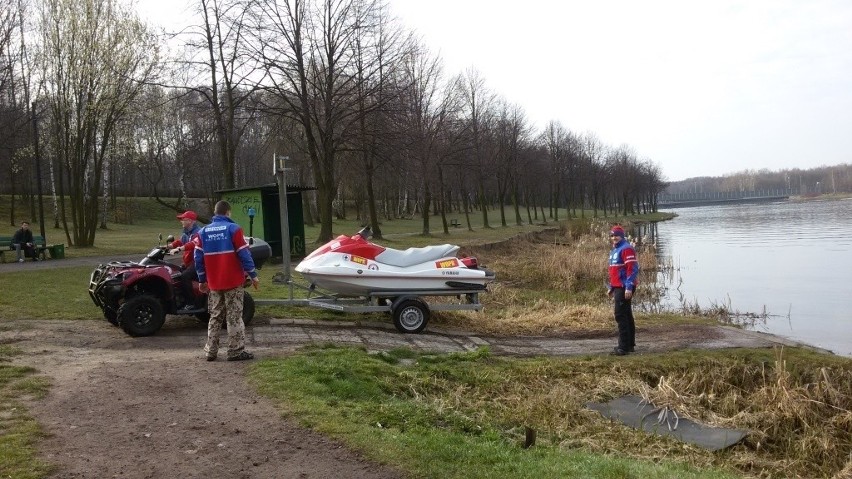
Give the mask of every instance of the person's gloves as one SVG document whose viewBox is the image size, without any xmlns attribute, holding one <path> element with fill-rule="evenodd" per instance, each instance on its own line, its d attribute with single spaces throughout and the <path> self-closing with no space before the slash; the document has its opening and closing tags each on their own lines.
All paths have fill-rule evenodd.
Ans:
<svg viewBox="0 0 852 479">
<path fill-rule="evenodd" d="M 173 255 L 177 254 L 181 252 L 181 248 L 179 247 L 177 248 L 176 248 L 169 250 L 169 254 L 172 255 Z"/>
</svg>

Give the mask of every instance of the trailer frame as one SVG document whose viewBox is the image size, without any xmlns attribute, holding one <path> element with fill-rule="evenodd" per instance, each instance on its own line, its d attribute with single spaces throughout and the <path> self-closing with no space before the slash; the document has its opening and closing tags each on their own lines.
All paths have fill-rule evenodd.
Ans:
<svg viewBox="0 0 852 479">
<path fill-rule="evenodd" d="M 291 280 L 287 280 L 289 299 L 255 299 L 255 305 L 306 306 L 348 313 L 361 313 L 384 312 L 390 313 L 393 318 L 394 325 L 400 333 L 421 333 L 425 328 L 431 316 L 431 311 L 480 311 L 483 307 L 478 295 L 488 289 L 461 289 L 378 291 L 370 292 L 360 296 L 347 296 L 318 290 L 315 285 L 305 286 Z M 424 298 L 429 297 L 448 297 L 453 295 L 459 299 L 459 303 L 442 303 L 430 305 Z M 295 289 L 307 290 L 307 298 L 295 298 Z M 312 299 L 313 293 L 318 295 Z"/>
</svg>

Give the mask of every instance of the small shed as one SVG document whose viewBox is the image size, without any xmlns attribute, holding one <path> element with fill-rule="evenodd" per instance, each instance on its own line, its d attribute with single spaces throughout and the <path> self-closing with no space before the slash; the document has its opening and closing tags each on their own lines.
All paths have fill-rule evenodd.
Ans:
<svg viewBox="0 0 852 479">
<path fill-rule="evenodd" d="M 217 191 L 221 199 L 229 202 L 232 207 L 231 218 L 243 227 L 244 231 L 247 235 L 261 238 L 270 244 L 273 256 L 283 257 L 281 223 L 282 214 L 280 210 L 279 189 L 277 184 L 266 185 L 229 190 Z M 287 185 L 287 209 L 291 256 L 302 257 L 306 255 L 305 246 L 304 219 L 302 193 L 316 188 L 293 186 Z M 254 208 L 255 215 L 252 221 L 249 215 L 249 208 Z"/>
</svg>

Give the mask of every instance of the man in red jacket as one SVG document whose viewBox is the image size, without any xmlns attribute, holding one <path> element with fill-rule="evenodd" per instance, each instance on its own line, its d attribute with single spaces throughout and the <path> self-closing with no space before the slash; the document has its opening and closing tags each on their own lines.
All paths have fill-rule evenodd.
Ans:
<svg viewBox="0 0 852 479">
<path fill-rule="evenodd" d="M 639 266 L 636 253 L 632 246 L 625 238 L 624 229 L 619 225 L 614 225 L 610 232 L 610 240 L 612 247 L 609 257 L 609 281 L 607 294 L 614 302 L 614 316 L 619 330 L 618 344 L 611 354 L 622 356 L 634 351 L 635 345 L 635 323 L 632 310 L 632 299 L 638 282 Z"/>
<path fill-rule="evenodd" d="M 253 354 L 245 350 L 245 328 L 242 318 L 244 292 L 242 288 L 245 281 L 245 276 L 249 276 L 256 290 L 259 283 L 257 272 L 241 227 L 230 218 L 231 206 L 227 201 L 219 201 L 214 208 L 214 216 L 211 223 L 200 230 L 195 240 L 194 258 L 202 292 L 208 292 L 208 309 L 211 315 L 208 327 L 208 338 L 205 347 L 206 361 L 216 360 L 219 344 L 219 333 L 224 319 L 227 321 L 228 335 L 228 361 L 253 359 Z"/>
<path fill-rule="evenodd" d="M 175 240 L 169 244 L 170 254 L 177 254 L 182 253 L 182 270 L 180 278 L 184 300 L 184 305 L 182 309 L 186 312 L 204 312 L 204 307 L 197 308 L 195 304 L 195 295 L 193 291 L 192 282 L 197 280 L 197 275 L 194 260 L 194 249 L 195 243 L 192 241 L 200 229 L 197 223 L 197 215 L 194 211 L 188 210 L 176 217 L 181 221 L 182 229 L 182 234 L 180 238 Z"/>
</svg>

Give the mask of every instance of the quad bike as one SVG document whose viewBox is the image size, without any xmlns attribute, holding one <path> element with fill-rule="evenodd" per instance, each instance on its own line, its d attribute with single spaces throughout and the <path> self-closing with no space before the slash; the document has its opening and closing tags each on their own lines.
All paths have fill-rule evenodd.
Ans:
<svg viewBox="0 0 852 479">
<path fill-rule="evenodd" d="M 97 266 L 90 275 L 89 294 L 93 301 L 103 312 L 104 317 L 112 324 L 120 327 L 130 336 L 136 337 L 153 335 L 163 326 L 167 314 L 176 315 L 191 315 L 206 323 L 211 318 L 207 310 L 207 294 L 201 293 L 197 281 L 193 282 L 193 298 L 184 298 L 180 277 L 181 270 L 179 265 L 165 260 L 169 248 L 162 244 L 162 234 L 159 243 L 140 262 L 124 261 L 114 261 Z M 253 259 L 258 269 L 271 255 L 271 249 L 268 243 L 258 238 L 248 238 Z M 247 291 L 244 296 L 243 321 L 247 325 L 252 321 L 255 310 L 254 299 Z M 183 308 L 187 305 L 204 305 L 194 308 Z M 166 240 L 167 244 L 174 240 L 170 235 Z M 251 283 L 247 278 L 246 286 Z"/>
</svg>

